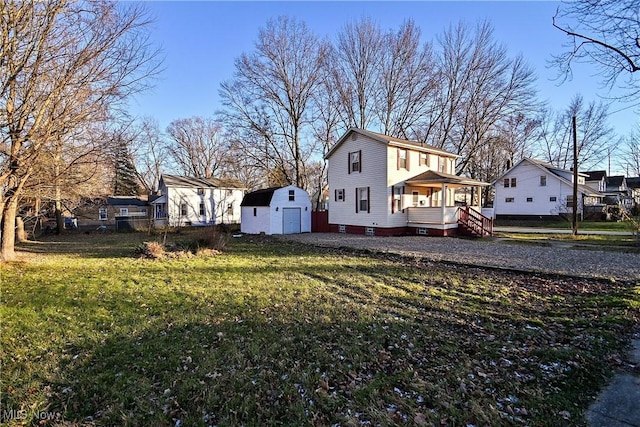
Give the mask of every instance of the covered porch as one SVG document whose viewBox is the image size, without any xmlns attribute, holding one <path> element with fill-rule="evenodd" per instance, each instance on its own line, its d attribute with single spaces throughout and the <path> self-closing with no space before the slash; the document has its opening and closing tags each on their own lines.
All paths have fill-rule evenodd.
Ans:
<svg viewBox="0 0 640 427">
<path fill-rule="evenodd" d="M 402 204 L 404 209 L 407 209 L 407 226 L 419 230 L 426 229 L 424 234 L 447 235 L 456 234 L 460 225 L 472 229 L 473 234 L 485 235 L 492 232 L 486 229 L 492 230 L 492 220 L 482 216 L 481 212 L 482 204 L 482 193 L 481 188 L 490 184 L 464 177 L 433 171 L 428 171 L 405 181 L 407 194 L 403 195 Z M 456 189 L 472 189 L 471 203 L 457 202 L 455 196 Z"/>
</svg>

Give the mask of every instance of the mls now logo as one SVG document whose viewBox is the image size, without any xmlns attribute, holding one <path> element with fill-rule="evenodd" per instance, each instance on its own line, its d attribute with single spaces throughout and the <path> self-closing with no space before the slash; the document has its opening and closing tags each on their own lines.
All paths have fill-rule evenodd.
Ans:
<svg viewBox="0 0 640 427">
<path fill-rule="evenodd" d="M 35 411 L 19 410 L 12 409 L 10 410 L 2 410 L 1 418 L 0 419 L 5 421 L 10 420 L 24 420 L 31 419 L 43 420 L 56 419 L 56 412 L 39 411 Z"/>
</svg>

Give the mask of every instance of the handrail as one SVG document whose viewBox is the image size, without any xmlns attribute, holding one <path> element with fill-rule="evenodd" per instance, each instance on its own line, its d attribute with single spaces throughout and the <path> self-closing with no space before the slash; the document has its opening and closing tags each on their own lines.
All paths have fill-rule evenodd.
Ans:
<svg viewBox="0 0 640 427">
<path fill-rule="evenodd" d="M 463 206 L 459 208 L 459 222 L 467 226 L 476 234 L 480 236 L 493 236 L 493 220 L 474 210 L 467 206 Z"/>
</svg>

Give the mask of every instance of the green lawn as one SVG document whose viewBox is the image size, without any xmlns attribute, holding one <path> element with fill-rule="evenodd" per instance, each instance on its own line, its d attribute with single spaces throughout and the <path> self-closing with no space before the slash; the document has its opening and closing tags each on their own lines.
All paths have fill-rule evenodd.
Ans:
<svg viewBox="0 0 640 427">
<path fill-rule="evenodd" d="M 623 252 L 631 252 L 635 253 L 640 252 L 640 246 L 638 246 L 638 240 L 633 236 L 580 234 L 576 237 L 571 234 L 558 234 L 524 233 L 497 232 L 493 236 L 520 242 L 536 244 L 546 244 L 550 245 L 559 242 L 585 248 L 592 248 L 598 250 L 613 250 Z"/>
<path fill-rule="evenodd" d="M 413 259 L 325 249 L 256 238 L 233 239 L 227 252 L 216 256 L 153 260 L 134 258 L 134 247 L 150 236 L 139 234 L 76 235 L 23 245 L 24 260 L 1 267 L 1 401 L 3 424 L 34 424 L 52 413 L 58 418 L 41 420 L 43 425 L 64 421 L 81 425 L 181 426 L 214 425 L 487 425 L 583 425 L 582 413 L 614 368 L 640 315 L 640 284 L 594 281 L 421 263 Z M 187 239 L 182 234 L 169 239 Z"/>
<path fill-rule="evenodd" d="M 510 226 L 527 227 L 540 228 L 563 229 L 572 230 L 572 223 L 570 220 L 548 221 L 520 220 L 497 220 L 495 224 L 497 226 Z M 620 231 L 624 231 L 629 232 L 633 230 L 633 225 L 628 221 L 622 221 L 618 222 L 610 221 L 580 221 L 578 224 L 578 230 Z"/>
</svg>

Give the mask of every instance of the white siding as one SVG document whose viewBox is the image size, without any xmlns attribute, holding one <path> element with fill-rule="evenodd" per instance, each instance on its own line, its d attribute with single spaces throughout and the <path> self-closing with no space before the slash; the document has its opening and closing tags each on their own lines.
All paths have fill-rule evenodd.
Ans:
<svg viewBox="0 0 640 427">
<path fill-rule="evenodd" d="M 557 215 L 561 213 L 570 212 L 571 208 L 566 207 L 567 195 L 571 196 L 573 191 L 571 186 L 554 174 L 527 161 L 524 161 L 495 183 L 495 191 L 494 210 L 496 215 Z M 504 179 L 510 179 L 516 177 L 516 187 L 504 188 Z M 540 186 L 540 175 L 546 175 L 546 186 Z M 506 198 L 512 198 L 514 202 L 506 202 Z M 556 201 L 550 201 L 551 197 L 556 197 Z M 532 201 L 526 202 L 529 197 Z"/>
<path fill-rule="evenodd" d="M 236 224 L 241 221 L 241 203 L 244 195 L 244 191 L 239 189 L 213 189 L 215 204 L 215 223 Z M 230 204 L 231 206 L 231 211 L 228 210 Z"/>
<path fill-rule="evenodd" d="M 272 234 L 270 228 L 270 208 L 267 206 L 256 207 L 248 206 L 243 206 L 241 210 L 242 214 L 241 231 L 248 234 L 259 234 L 264 232 L 266 234 Z M 256 216 L 254 216 L 254 208 L 256 212 Z"/>
<path fill-rule="evenodd" d="M 186 188 L 166 187 L 162 189 L 163 193 L 167 195 L 167 206 L 168 222 L 170 226 L 201 225 L 211 225 L 223 223 L 239 223 L 241 218 L 240 205 L 244 191 L 239 189 L 232 189 L 228 191 L 225 189 L 203 188 L 202 194 L 198 194 L 198 188 Z M 228 204 L 232 204 L 234 212 L 230 213 L 227 210 Z M 200 215 L 200 210 L 201 202 L 204 206 L 204 215 Z M 186 208 L 186 215 L 183 216 L 181 206 L 184 204 Z"/>
</svg>

